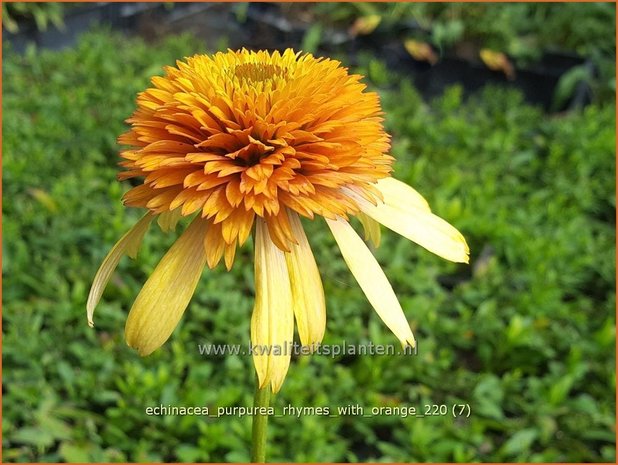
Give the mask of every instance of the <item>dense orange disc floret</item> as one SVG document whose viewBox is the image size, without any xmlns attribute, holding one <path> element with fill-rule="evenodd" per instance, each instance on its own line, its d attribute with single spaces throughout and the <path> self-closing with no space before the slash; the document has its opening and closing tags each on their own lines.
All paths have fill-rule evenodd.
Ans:
<svg viewBox="0 0 618 465">
<path fill-rule="evenodd" d="M 138 108 L 128 121 L 132 128 L 119 138 L 119 142 L 130 147 L 122 152 L 124 172 L 119 175 L 120 179 L 143 177 L 145 181 L 125 194 L 125 205 L 146 208 L 157 214 L 176 210 L 185 216 L 197 213 L 210 220 L 205 239 L 209 266 L 214 267 L 224 254 L 229 267 L 237 246 L 248 239 L 256 215 L 265 219 L 272 241 L 283 250 L 288 250 L 290 242 L 295 243 L 287 215 L 288 209 L 310 218 L 317 214 L 331 219 L 358 213 L 358 205 L 341 188 L 352 187 L 370 200 L 377 194 L 372 184 L 390 174 L 392 159 L 388 154 L 390 140 L 383 128 L 379 98 L 376 93 L 366 91 L 360 75 L 350 75 L 337 61 L 299 54 L 287 49 L 283 54 L 244 51 L 219 53 L 212 56 L 196 55 L 165 69 L 165 76 L 152 78 L 153 87 L 138 95 Z"/>
</svg>

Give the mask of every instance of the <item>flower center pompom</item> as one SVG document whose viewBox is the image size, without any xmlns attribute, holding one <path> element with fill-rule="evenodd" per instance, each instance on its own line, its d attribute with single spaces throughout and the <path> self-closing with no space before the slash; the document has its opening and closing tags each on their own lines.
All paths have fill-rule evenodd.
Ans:
<svg viewBox="0 0 618 465">
<path fill-rule="evenodd" d="M 273 82 L 275 79 L 279 78 L 283 80 L 287 77 L 287 70 L 277 65 L 256 63 L 244 63 L 236 66 L 234 69 L 234 75 L 242 84 L 253 85 L 265 81 Z"/>
<path fill-rule="evenodd" d="M 131 127 L 118 141 L 131 147 L 122 152 L 124 170 L 120 179 L 143 177 L 145 183 L 130 190 L 124 197 L 125 204 L 161 213 L 177 210 L 184 216 L 198 213 L 209 221 L 206 239 L 210 266 L 214 266 L 225 252 L 227 258 L 249 235 L 256 215 L 265 219 L 272 241 L 283 251 L 296 242 L 289 224 L 288 209 L 311 219 L 315 214 L 330 218 L 358 213 L 357 203 L 346 192 L 352 191 L 372 201 L 375 197 L 374 182 L 389 175 L 392 159 L 388 154 L 389 138 L 383 129 L 379 99 L 376 93 L 366 92 L 359 75 L 349 75 L 339 62 L 286 51 L 282 54 L 243 51 L 218 53 L 213 56 L 197 55 L 166 69 L 166 76 L 153 78 L 153 87 L 138 95 L 138 108 L 129 120 Z"/>
</svg>

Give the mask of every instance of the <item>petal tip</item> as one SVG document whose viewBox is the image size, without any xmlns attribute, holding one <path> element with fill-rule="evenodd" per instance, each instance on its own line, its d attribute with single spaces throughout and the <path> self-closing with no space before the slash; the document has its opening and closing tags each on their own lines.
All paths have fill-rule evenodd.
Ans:
<svg viewBox="0 0 618 465">
<path fill-rule="evenodd" d="M 285 374 L 281 377 L 276 378 L 278 379 L 272 379 L 271 382 L 271 390 L 273 394 L 277 394 L 280 390 L 283 384 L 283 382 L 285 378 Z"/>
<path fill-rule="evenodd" d="M 462 236 L 462 242 L 464 247 L 463 252 L 462 258 L 458 261 L 466 264 L 469 264 L 470 260 L 470 250 L 464 238 Z"/>
<path fill-rule="evenodd" d="M 410 336 L 403 340 L 401 342 L 404 349 L 405 350 L 408 346 L 414 349 L 416 349 L 416 341 L 413 335 L 410 335 Z"/>
<path fill-rule="evenodd" d="M 256 371 L 258 379 L 258 389 L 264 389 L 268 384 L 270 380 L 266 373 L 260 372 L 260 370 L 257 370 L 257 366 Z"/>
<path fill-rule="evenodd" d="M 145 357 L 149 355 L 156 350 L 157 347 L 152 348 L 145 345 L 135 344 L 131 341 L 131 342 L 127 340 L 126 342 L 128 346 L 132 349 L 136 350 L 140 357 Z"/>
<path fill-rule="evenodd" d="M 94 315 L 95 305 L 88 303 L 87 306 L 87 322 L 88 326 L 92 328 L 94 327 L 94 323 L 93 319 Z"/>
<path fill-rule="evenodd" d="M 308 341 L 302 342 L 301 340 L 302 346 L 301 346 L 303 354 L 305 350 L 308 350 L 309 354 L 312 354 L 316 352 L 320 346 L 323 338 L 323 332 L 319 337 L 315 337 L 312 339 Z"/>
</svg>

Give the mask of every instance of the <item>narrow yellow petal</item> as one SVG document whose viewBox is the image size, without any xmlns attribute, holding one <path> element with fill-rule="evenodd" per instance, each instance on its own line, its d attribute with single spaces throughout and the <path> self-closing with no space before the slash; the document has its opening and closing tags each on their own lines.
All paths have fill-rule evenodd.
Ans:
<svg viewBox="0 0 618 465">
<path fill-rule="evenodd" d="M 299 244 L 290 244 L 290 252 L 285 254 L 291 285 L 293 308 L 301 343 L 313 349 L 321 342 L 324 334 L 326 321 L 326 310 L 323 286 L 315 259 L 304 231 L 299 216 L 294 212 L 290 212 L 289 217 L 292 233 Z"/>
<path fill-rule="evenodd" d="M 236 253 L 237 245 L 237 240 L 233 240 L 232 244 L 226 244 L 225 246 L 224 257 L 225 264 L 227 271 L 230 271 L 233 265 L 234 259 Z"/>
<path fill-rule="evenodd" d="M 372 219 L 372 218 L 361 212 L 356 215 L 360 221 L 363 227 L 365 235 L 365 241 L 371 241 L 376 249 L 380 244 L 381 236 L 380 223 Z"/>
<path fill-rule="evenodd" d="M 345 220 L 339 218 L 335 220 L 325 219 L 339 247 L 345 261 L 370 303 L 387 326 L 404 345 L 415 346 L 415 340 L 406 318 L 391 286 L 377 261 L 363 241 Z"/>
<path fill-rule="evenodd" d="M 346 193 L 356 201 L 362 212 L 390 229 L 415 242 L 435 254 L 449 261 L 469 263 L 469 249 L 465 239 L 460 232 L 446 221 L 430 212 L 426 204 L 420 201 L 418 193 L 408 186 L 396 180 L 389 181 L 381 180 L 377 186 L 383 195 L 384 201 L 375 205 L 364 199 L 354 191 L 347 189 Z"/>
<path fill-rule="evenodd" d="M 161 260 L 139 293 L 128 316 L 125 328 L 125 337 L 128 345 L 138 350 L 139 354 L 143 356 L 148 355 L 161 346 L 169 337 L 177 325 L 194 292 L 206 263 L 206 256 L 203 242 L 206 229 L 207 221 L 199 218 L 194 221 L 173 245 Z"/>
<path fill-rule="evenodd" d="M 271 240 L 266 223 L 261 218 L 256 221 L 255 248 L 255 303 L 251 323 L 251 340 L 253 348 L 252 354 L 258 377 L 260 389 L 270 383 L 274 393 L 278 392 L 283 382 L 289 366 L 293 337 L 293 324 L 292 295 L 285 255 Z"/>
<path fill-rule="evenodd" d="M 99 301 L 107 284 L 118 264 L 121 258 L 125 253 L 134 259 L 145 234 L 154 216 L 149 213 L 141 218 L 113 247 L 103 261 L 94 278 L 87 301 L 87 320 L 90 327 L 94 327 L 93 317 L 95 308 Z"/>
<path fill-rule="evenodd" d="M 170 211 L 166 211 L 160 214 L 158 219 L 158 223 L 160 227 L 163 232 L 167 232 L 174 231 L 178 222 L 182 215 L 180 207 Z"/>
<path fill-rule="evenodd" d="M 389 205 L 399 208 L 404 208 L 408 206 L 414 207 L 425 211 L 430 212 L 430 206 L 424 197 L 409 185 L 396 179 L 391 177 L 387 177 L 377 181 L 376 186 L 382 193 L 384 197 L 384 202 Z"/>
</svg>

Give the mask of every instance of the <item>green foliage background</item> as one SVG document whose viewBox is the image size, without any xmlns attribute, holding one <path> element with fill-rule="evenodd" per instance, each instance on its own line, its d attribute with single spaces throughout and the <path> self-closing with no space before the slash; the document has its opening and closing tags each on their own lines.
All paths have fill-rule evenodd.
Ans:
<svg viewBox="0 0 618 465">
<path fill-rule="evenodd" d="M 271 419 L 269 455 L 272 461 L 615 461 L 615 194 L 615 108 L 612 102 L 595 104 L 580 112 L 550 116 L 524 102 L 518 92 L 491 87 L 466 100 L 457 86 L 426 104 L 407 80 L 386 70 L 378 60 L 366 56 L 358 70 L 381 95 L 396 158 L 395 176 L 418 188 L 437 213 L 462 230 L 472 248 L 472 266 L 449 264 L 386 229 L 377 256 L 398 295 L 420 343 L 417 357 L 300 357 L 294 360 L 275 406 L 381 406 L 470 403 L 471 418 L 433 417 L 280 417 Z M 206 50 L 190 36 L 169 37 L 155 46 L 107 32 L 85 35 L 76 48 L 59 52 L 29 50 L 22 57 L 5 50 L 3 69 L 3 461 L 43 461 L 248 461 L 250 417 L 145 416 L 145 407 L 166 404 L 192 406 L 250 406 L 255 378 L 250 357 L 200 357 L 197 343 L 248 343 L 253 291 L 251 244 L 240 252 L 233 270 L 205 271 L 189 310 L 168 343 L 149 358 L 139 358 L 123 341 L 124 318 L 143 282 L 176 236 L 151 227 L 137 260 L 123 259 L 97 311 L 95 331 L 86 326 L 85 302 L 93 274 L 110 247 L 141 215 L 122 206 L 119 199 L 128 186 L 115 181 L 118 148 L 115 139 L 124 129 L 123 121 L 133 111 L 135 94 L 149 85 L 148 78 L 178 58 Z M 326 344 L 398 343 L 369 305 L 346 268 L 322 221 L 305 222 L 325 285 L 328 308 Z"/>
</svg>

